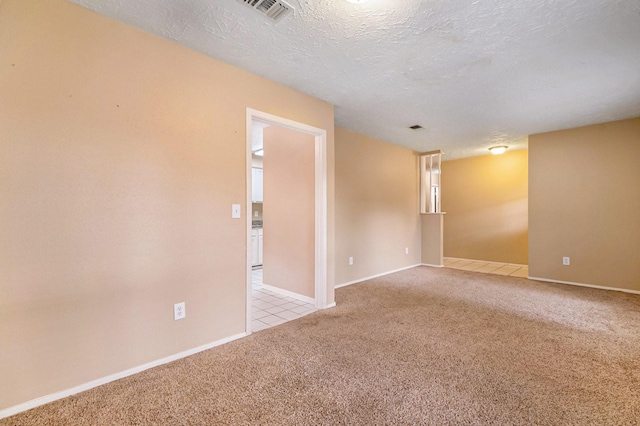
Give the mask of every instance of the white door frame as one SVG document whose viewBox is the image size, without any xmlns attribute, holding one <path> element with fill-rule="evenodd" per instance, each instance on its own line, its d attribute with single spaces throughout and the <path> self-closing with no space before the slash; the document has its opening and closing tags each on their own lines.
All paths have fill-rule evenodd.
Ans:
<svg viewBox="0 0 640 426">
<path fill-rule="evenodd" d="M 252 285 L 251 274 L 252 270 L 251 245 L 252 211 L 252 180 L 251 176 L 252 158 L 252 125 L 254 119 L 271 124 L 313 135 L 315 139 L 315 305 L 317 309 L 328 309 L 327 300 L 327 151 L 326 130 L 318 128 L 284 118 L 249 108 L 246 109 L 246 177 L 247 185 L 245 210 L 247 219 L 246 266 L 246 333 L 251 334 L 252 311 L 251 307 L 252 297 Z"/>
</svg>

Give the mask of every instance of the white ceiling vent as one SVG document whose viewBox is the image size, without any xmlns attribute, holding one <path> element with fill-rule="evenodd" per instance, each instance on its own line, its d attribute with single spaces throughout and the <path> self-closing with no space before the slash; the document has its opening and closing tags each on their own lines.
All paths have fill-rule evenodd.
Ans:
<svg viewBox="0 0 640 426">
<path fill-rule="evenodd" d="M 264 14 L 276 22 L 293 12 L 293 7 L 281 0 L 236 0 Z"/>
</svg>

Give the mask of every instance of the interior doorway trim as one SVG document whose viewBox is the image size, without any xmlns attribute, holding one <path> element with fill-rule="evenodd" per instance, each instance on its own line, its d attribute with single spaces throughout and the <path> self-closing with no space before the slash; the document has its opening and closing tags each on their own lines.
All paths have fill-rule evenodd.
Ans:
<svg viewBox="0 0 640 426">
<path fill-rule="evenodd" d="M 251 307 L 252 291 L 251 273 L 252 269 L 251 246 L 252 202 L 251 198 L 252 188 L 251 168 L 252 164 L 252 126 L 254 119 L 270 124 L 313 135 L 315 139 L 315 274 L 315 305 L 317 309 L 328 309 L 327 300 L 327 187 L 327 134 L 326 130 L 249 108 L 246 109 L 246 177 L 247 185 L 245 210 L 247 220 L 246 267 L 246 333 L 251 334 L 252 311 Z"/>
</svg>

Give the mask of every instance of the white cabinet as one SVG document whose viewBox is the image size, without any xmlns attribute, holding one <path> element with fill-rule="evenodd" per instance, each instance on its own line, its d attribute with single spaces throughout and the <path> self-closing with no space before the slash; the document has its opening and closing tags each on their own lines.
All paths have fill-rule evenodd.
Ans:
<svg viewBox="0 0 640 426">
<path fill-rule="evenodd" d="M 253 228 L 251 234 L 251 240 L 252 266 L 255 266 L 259 264 L 258 262 L 259 258 L 258 247 L 258 229 Z"/>
<path fill-rule="evenodd" d="M 263 263 L 263 229 L 259 227 L 258 232 L 258 264 L 262 265 Z"/>
<path fill-rule="evenodd" d="M 263 228 L 252 228 L 251 239 L 252 261 L 252 266 L 262 265 L 263 261 Z"/>
<path fill-rule="evenodd" d="M 256 202 L 260 203 L 263 202 L 263 169 L 257 168 L 252 168 L 252 202 Z"/>
</svg>

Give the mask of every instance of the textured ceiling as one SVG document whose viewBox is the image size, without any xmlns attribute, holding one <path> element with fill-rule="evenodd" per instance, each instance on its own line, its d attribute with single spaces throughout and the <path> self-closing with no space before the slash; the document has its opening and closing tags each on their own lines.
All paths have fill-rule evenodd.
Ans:
<svg viewBox="0 0 640 426">
<path fill-rule="evenodd" d="M 336 125 L 419 151 L 443 149 L 449 159 L 484 154 L 489 146 L 506 143 L 514 147 L 526 147 L 526 135 L 541 132 L 640 116 L 640 0 L 370 0 L 363 4 L 351 4 L 344 0 L 286 0 L 296 11 L 277 23 L 234 0 L 71 0 L 97 12 L 181 44 L 333 104 Z M 407 128 L 417 123 L 425 128 L 416 132 Z"/>
</svg>

